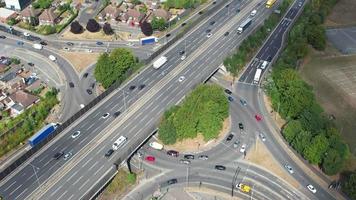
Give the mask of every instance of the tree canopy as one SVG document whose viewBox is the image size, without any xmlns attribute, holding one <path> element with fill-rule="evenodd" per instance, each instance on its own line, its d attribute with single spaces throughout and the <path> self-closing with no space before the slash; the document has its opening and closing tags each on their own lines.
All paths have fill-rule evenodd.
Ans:
<svg viewBox="0 0 356 200">
<path fill-rule="evenodd" d="M 75 21 L 71 23 L 71 26 L 70 31 L 75 34 L 79 34 L 83 32 L 83 28 L 81 24 L 77 21 Z"/>
<path fill-rule="evenodd" d="M 146 36 L 151 36 L 153 34 L 153 30 L 151 24 L 146 21 L 143 21 L 141 24 L 141 29 L 142 33 Z"/>
<path fill-rule="evenodd" d="M 346 177 L 346 179 L 343 184 L 342 186 L 342 190 L 352 199 L 356 199 L 356 171 L 349 173 Z"/>
<path fill-rule="evenodd" d="M 94 19 L 89 19 L 87 24 L 86 29 L 90 32 L 98 32 L 101 28 L 98 22 Z"/>
<path fill-rule="evenodd" d="M 103 27 L 103 30 L 106 35 L 112 35 L 114 32 L 112 28 L 111 27 L 110 23 L 105 23 Z"/>
<path fill-rule="evenodd" d="M 154 17 L 151 22 L 151 23 L 153 30 L 157 30 L 162 31 L 166 29 L 166 21 L 162 18 L 160 18 Z"/>
</svg>

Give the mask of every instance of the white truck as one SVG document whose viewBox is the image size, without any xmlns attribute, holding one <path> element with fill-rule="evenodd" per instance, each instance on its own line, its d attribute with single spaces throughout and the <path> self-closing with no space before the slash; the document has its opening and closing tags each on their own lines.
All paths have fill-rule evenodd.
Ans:
<svg viewBox="0 0 356 200">
<path fill-rule="evenodd" d="M 112 147 L 113 149 L 114 150 L 118 150 L 121 146 L 122 148 L 123 144 L 127 141 L 127 138 L 123 136 L 120 136 L 114 143 Z"/>
<path fill-rule="evenodd" d="M 154 60 L 153 67 L 154 69 L 158 69 L 162 66 L 168 61 L 167 57 L 163 56 L 159 58 L 155 61 Z"/>
<path fill-rule="evenodd" d="M 261 76 L 262 70 L 263 69 L 257 69 L 255 74 L 253 83 L 256 84 L 258 84 L 259 81 Z"/>
<path fill-rule="evenodd" d="M 162 150 L 163 149 L 163 145 L 157 142 L 152 142 L 148 144 L 150 145 L 149 146 L 154 149 L 158 150 Z"/>
<path fill-rule="evenodd" d="M 33 44 L 33 48 L 40 50 L 44 47 L 40 44 Z"/>
<path fill-rule="evenodd" d="M 250 18 L 246 19 L 242 24 L 241 23 L 237 30 L 238 35 L 239 34 L 243 33 L 243 31 L 247 29 L 251 24 L 252 23 L 252 19 Z"/>
</svg>

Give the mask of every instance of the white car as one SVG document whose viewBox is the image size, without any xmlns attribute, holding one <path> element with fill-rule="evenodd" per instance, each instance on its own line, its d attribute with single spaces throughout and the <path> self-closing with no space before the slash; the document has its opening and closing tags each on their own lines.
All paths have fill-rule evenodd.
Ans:
<svg viewBox="0 0 356 200">
<path fill-rule="evenodd" d="M 50 56 L 48 57 L 51 61 L 55 62 L 53 61 L 56 61 L 56 57 L 52 55 L 48 55 Z"/>
<path fill-rule="evenodd" d="M 79 136 L 81 132 L 79 131 L 77 131 L 73 133 L 71 137 L 74 139 L 78 137 Z"/>
<path fill-rule="evenodd" d="M 73 155 L 71 154 L 73 153 L 69 152 L 65 154 L 63 159 L 66 160 Z"/>
<path fill-rule="evenodd" d="M 252 17 L 256 15 L 257 11 L 258 10 L 252 10 L 250 16 Z"/>
<path fill-rule="evenodd" d="M 83 108 L 86 106 L 84 104 L 80 104 L 80 107 Z"/>
<path fill-rule="evenodd" d="M 24 36 L 29 37 L 30 35 L 28 32 L 24 32 L 23 34 Z"/>
<path fill-rule="evenodd" d="M 246 144 L 243 144 L 240 149 L 240 152 L 243 153 L 246 151 Z"/>
<path fill-rule="evenodd" d="M 259 134 L 260 139 L 264 142 L 266 141 L 266 138 L 264 134 L 262 133 Z"/>
<path fill-rule="evenodd" d="M 102 115 L 102 119 L 105 119 L 109 117 L 111 115 L 108 113 L 106 113 Z"/>
<path fill-rule="evenodd" d="M 180 76 L 178 80 L 179 82 L 183 82 L 185 79 L 185 77 L 184 76 Z"/>
<path fill-rule="evenodd" d="M 87 49 L 88 54 L 89 53 L 90 53 L 94 52 L 90 49 Z"/>
<path fill-rule="evenodd" d="M 181 60 L 185 60 L 186 56 L 184 54 L 182 57 L 181 55 Z"/>
<path fill-rule="evenodd" d="M 315 194 L 317 191 L 314 187 L 314 185 L 313 187 L 310 183 L 308 186 L 307 184 L 307 188 L 310 189 L 308 190 Z"/>
<path fill-rule="evenodd" d="M 209 38 L 212 36 L 212 33 L 208 33 L 206 37 Z"/>
<path fill-rule="evenodd" d="M 285 164 L 284 166 L 290 174 L 293 174 L 294 172 L 292 168 L 289 164 Z"/>
</svg>

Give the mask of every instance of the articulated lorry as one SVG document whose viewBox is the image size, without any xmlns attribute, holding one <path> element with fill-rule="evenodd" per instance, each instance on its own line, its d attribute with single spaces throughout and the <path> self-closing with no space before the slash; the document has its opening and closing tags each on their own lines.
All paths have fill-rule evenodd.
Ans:
<svg viewBox="0 0 356 200">
<path fill-rule="evenodd" d="M 259 81 L 262 73 L 262 69 L 258 68 L 260 69 L 257 69 L 255 74 L 253 83 L 256 84 L 258 84 Z"/>
<path fill-rule="evenodd" d="M 142 38 L 140 40 L 141 45 L 153 44 L 159 40 L 155 37 L 153 36 L 150 37 Z"/>
<path fill-rule="evenodd" d="M 277 0 L 268 0 L 266 4 L 266 8 L 271 8 L 274 4 L 276 1 Z"/>
<path fill-rule="evenodd" d="M 159 58 L 155 61 L 154 60 L 153 67 L 154 69 L 158 69 L 162 66 L 168 61 L 167 57 L 163 56 Z"/>
<path fill-rule="evenodd" d="M 45 126 L 34 135 L 30 138 L 29 138 L 28 142 L 31 147 L 33 147 L 35 146 L 46 138 L 54 132 L 58 125 L 54 123 L 51 123 Z"/>
<path fill-rule="evenodd" d="M 237 32 L 239 34 L 243 33 L 243 31 L 247 29 L 250 25 L 252 23 L 252 19 L 250 18 L 247 19 L 238 27 Z"/>
</svg>

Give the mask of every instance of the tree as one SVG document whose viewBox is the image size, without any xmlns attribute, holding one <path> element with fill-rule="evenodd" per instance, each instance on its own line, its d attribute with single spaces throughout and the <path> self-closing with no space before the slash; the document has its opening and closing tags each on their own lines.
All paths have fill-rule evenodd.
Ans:
<svg viewBox="0 0 356 200">
<path fill-rule="evenodd" d="M 159 126 L 159 138 L 163 143 L 167 145 L 168 144 L 174 144 L 177 140 L 177 136 L 176 129 L 174 125 L 172 120 L 173 118 L 171 117 L 167 119 L 165 118 L 163 118 Z"/>
<path fill-rule="evenodd" d="M 303 130 L 304 131 L 299 132 L 292 142 L 292 146 L 301 154 L 302 154 L 305 148 L 310 145 L 311 135 L 311 133 Z"/>
<path fill-rule="evenodd" d="M 151 22 L 151 23 L 153 30 L 157 30 L 162 31 L 166 29 L 166 21 L 162 18 L 154 17 Z"/>
<path fill-rule="evenodd" d="M 315 49 L 320 50 L 324 50 L 326 45 L 325 27 L 324 29 L 324 27 L 320 25 L 316 26 L 314 25 L 310 25 L 306 30 L 307 37 L 308 43 L 312 45 Z"/>
<path fill-rule="evenodd" d="M 75 34 L 79 34 L 83 32 L 83 28 L 81 24 L 77 21 L 75 21 L 71 23 L 71 27 L 70 31 Z"/>
<path fill-rule="evenodd" d="M 90 32 L 98 32 L 100 29 L 101 28 L 98 22 L 94 19 L 89 19 L 87 24 L 86 29 Z"/>
<path fill-rule="evenodd" d="M 342 186 L 342 190 L 352 199 L 356 199 L 356 171 L 354 171 L 347 175 L 346 180 L 343 182 Z"/>
<path fill-rule="evenodd" d="M 17 22 L 15 18 L 11 18 L 9 19 L 8 19 L 6 23 L 11 26 L 15 25 Z"/>
<path fill-rule="evenodd" d="M 325 153 L 328 148 L 329 144 L 327 139 L 324 134 L 321 134 L 316 136 L 311 140 L 311 144 L 305 148 L 303 153 L 305 158 L 311 162 L 313 164 L 320 164 Z"/>
<path fill-rule="evenodd" d="M 44 9 L 46 9 L 50 7 L 52 3 L 53 0 L 38 0 L 32 4 L 35 9 L 39 8 Z"/>
<path fill-rule="evenodd" d="M 288 123 L 282 131 L 283 135 L 288 142 L 289 143 L 291 143 L 298 134 L 303 130 L 301 124 L 298 120 L 291 120 L 293 121 L 289 121 Z"/>
<path fill-rule="evenodd" d="M 151 24 L 146 21 L 143 21 L 141 24 L 141 29 L 142 33 L 146 36 L 151 36 L 153 34 L 153 30 Z"/>
<path fill-rule="evenodd" d="M 111 25 L 109 23 L 105 23 L 103 27 L 103 30 L 106 35 L 112 35 L 114 33 L 112 27 L 111 29 Z"/>
</svg>

